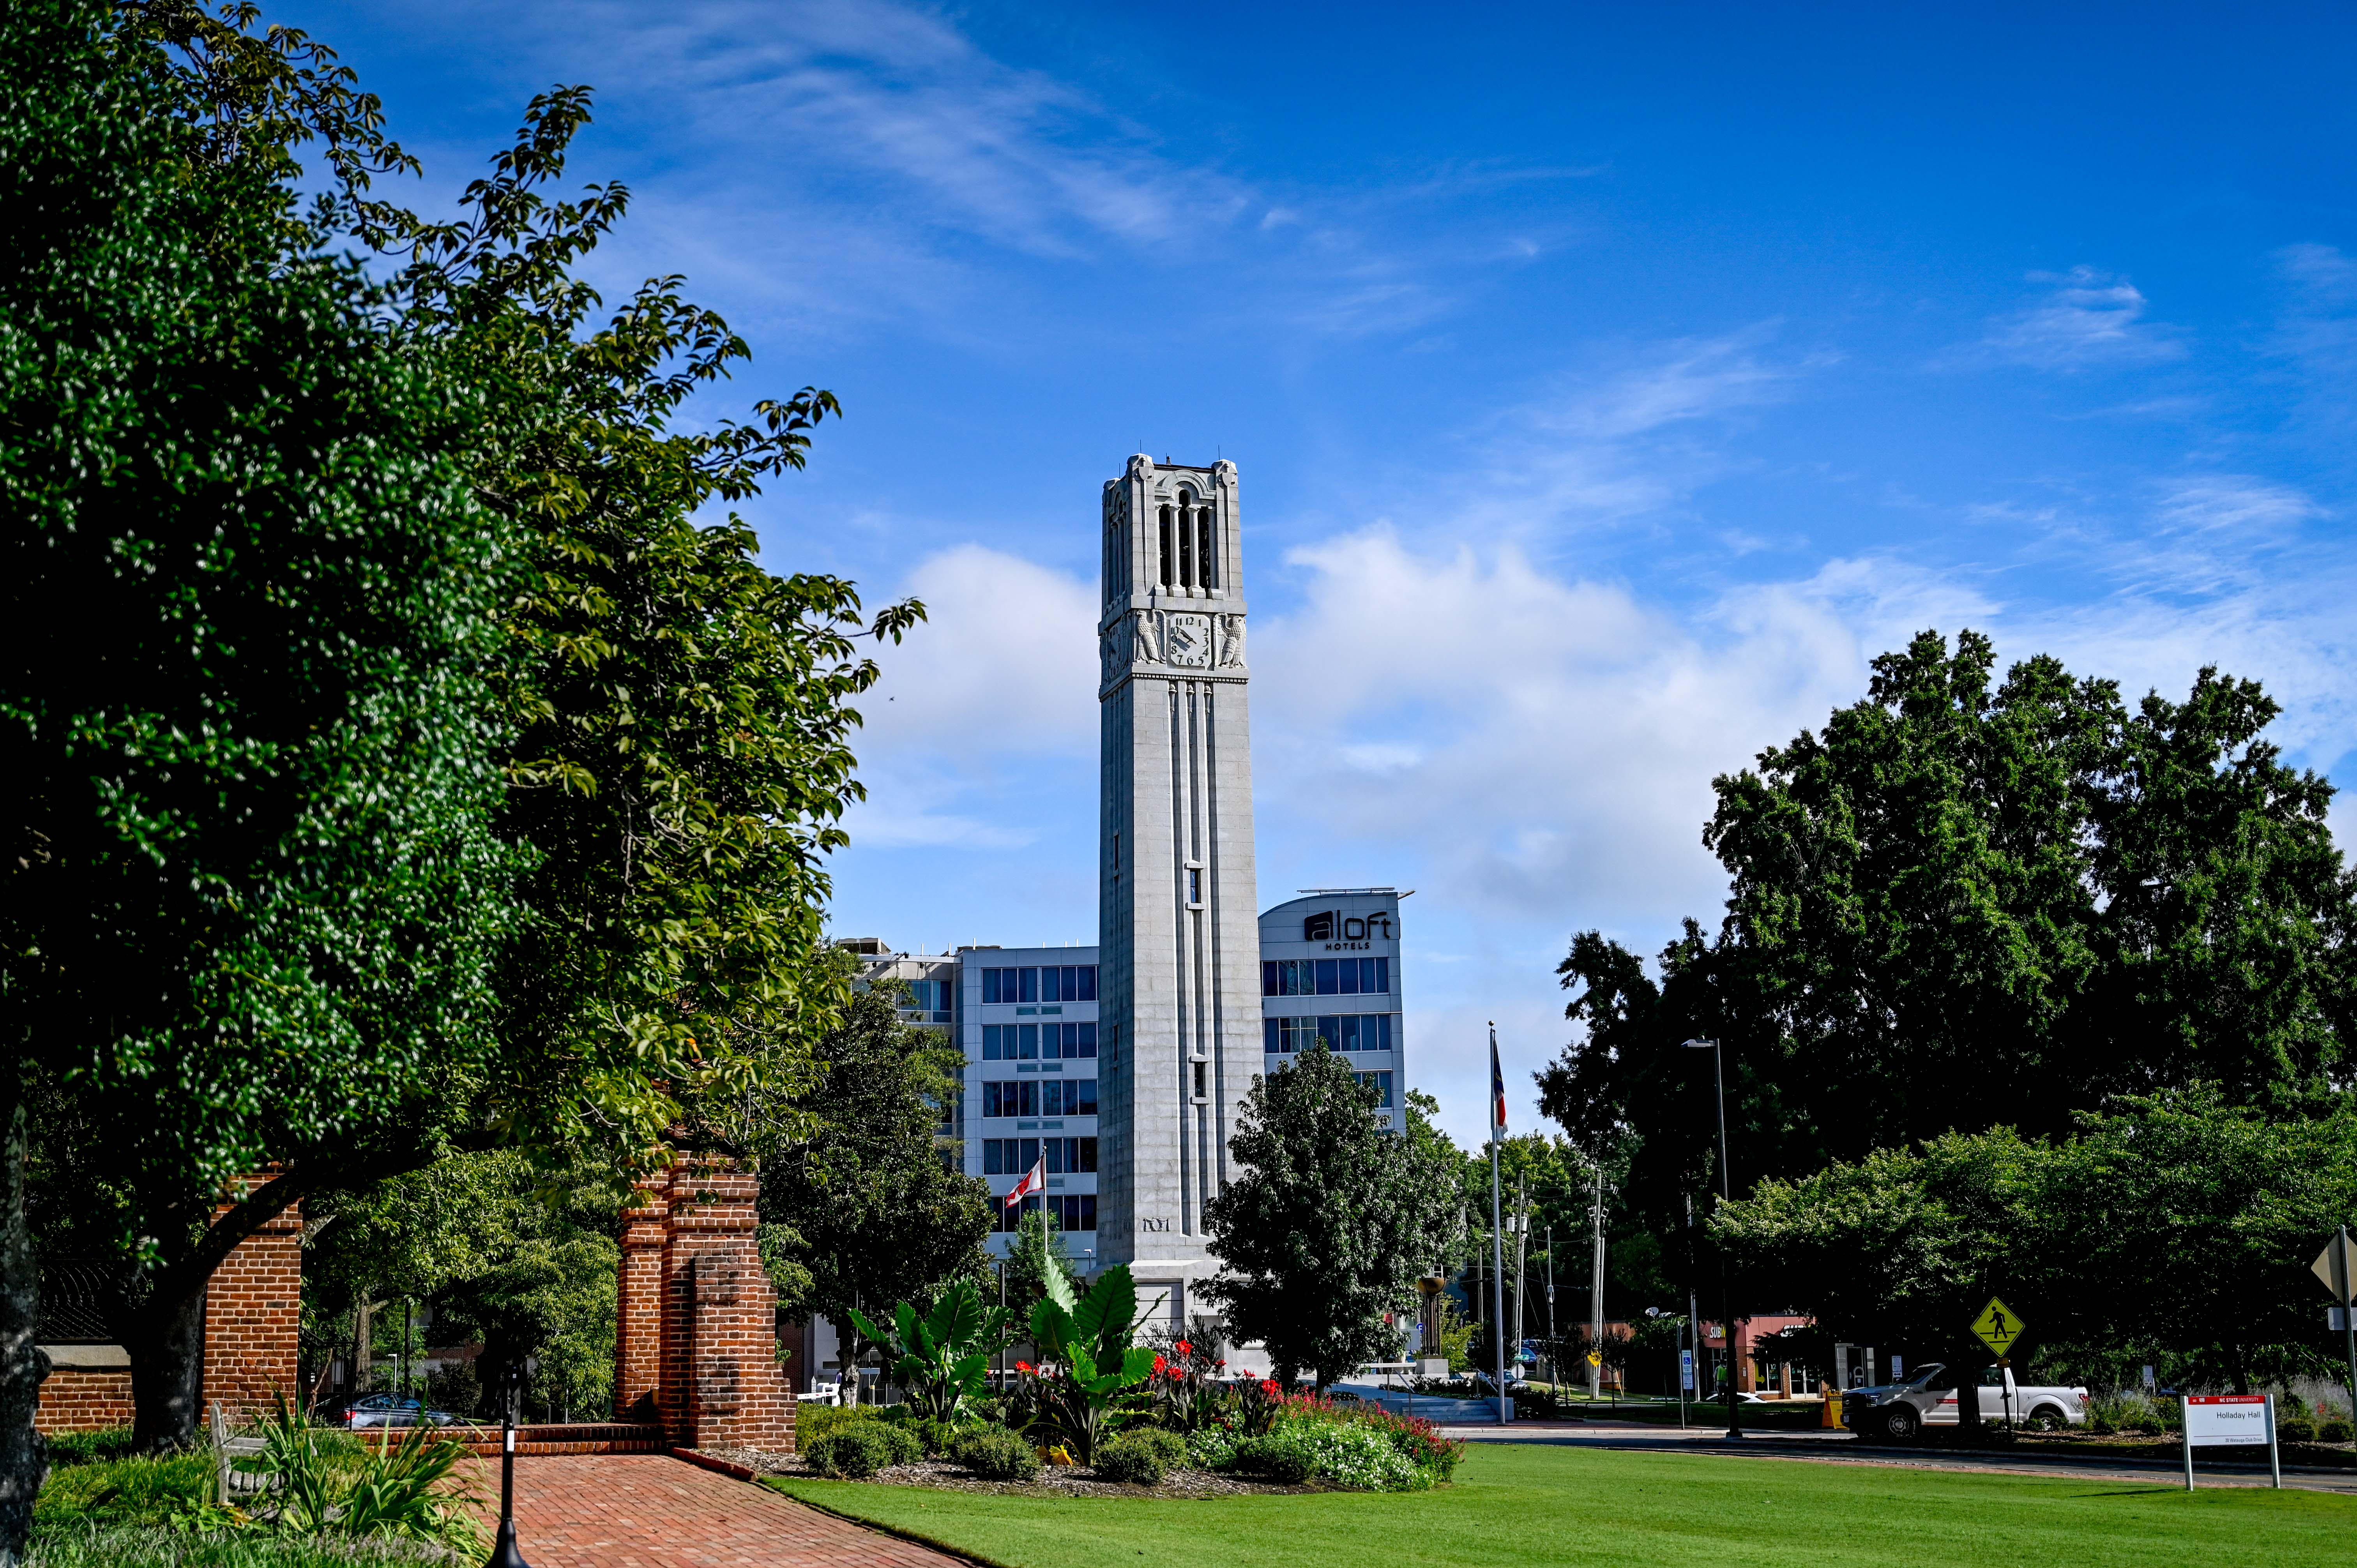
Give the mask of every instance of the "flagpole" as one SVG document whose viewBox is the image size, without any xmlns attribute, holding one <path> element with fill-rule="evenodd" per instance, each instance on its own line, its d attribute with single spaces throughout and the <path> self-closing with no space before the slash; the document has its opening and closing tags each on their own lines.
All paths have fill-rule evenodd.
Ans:
<svg viewBox="0 0 2357 1568">
<path fill-rule="evenodd" d="M 1493 1072 L 1491 1152 L 1492 1170 L 1493 1245 L 1493 1323 L 1498 1349 L 1497 1365 L 1498 1422 L 1501 1426 L 1510 1423 L 1510 1395 L 1507 1389 L 1502 1289 L 1502 1254 L 1500 1151 L 1503 1130 L 1502 1109 L 1502 1084 L 1499 1073 L 1495 1026 L 1492 1021 L 1490 1026 L 1490 1041 Z"/>
</svg>

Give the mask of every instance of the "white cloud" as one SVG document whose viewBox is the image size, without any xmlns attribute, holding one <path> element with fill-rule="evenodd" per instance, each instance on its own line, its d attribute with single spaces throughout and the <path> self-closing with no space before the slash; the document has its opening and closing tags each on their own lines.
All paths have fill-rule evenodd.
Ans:
<svg viewBox="0 0 2357 1568">
<path fill-rule="evenodd" d="M 1004 794 L 1038 793 L 1027 780 L 1046 768 L 1092 775 L 1096 732 L 1095 591 L 1070 575 L 978 545 L 966 543 L 920 561 L 904 587 L 926 603 L 929 619 L 904 643 L 875 653 L 883 676 L 859 705 L 866 724 L 857 746 L 870 798 L 849 819 L 855 843 L 879 848 L 919 844 L 1006 849 L 1029 841 L 1039 825 L 1022 812 L 976 814 L 976 804 Z"/>
<path fill-rule="evenodd" d="M 2147 300 L 2133 283 L 2082 265 L 2064 274 L 2032 273 L 2029 281 L 2054 285 L 2043 300 L 1993 322 L 1972 359 L 1992 358 L 2050 371 L 2074 371 L 2097 366 L 2149 363 L 2180 358 L 2186 350 L 2170 328 L 2144 319 Z"/>
</svg>

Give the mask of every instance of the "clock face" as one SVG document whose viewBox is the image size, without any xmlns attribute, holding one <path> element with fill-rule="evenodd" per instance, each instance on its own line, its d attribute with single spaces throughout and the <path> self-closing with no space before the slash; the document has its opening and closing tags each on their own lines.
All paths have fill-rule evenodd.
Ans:
<svg viewBox="0 0 2357 1568">
<path fill-rule="evenodd" d="M 1209 618 L 1201 615 L 1172 615 L 1168 620 L 1167 660 L 1172 666 L 1208 668 L 1211 656 L 1211 635 Z"/>
</svg>

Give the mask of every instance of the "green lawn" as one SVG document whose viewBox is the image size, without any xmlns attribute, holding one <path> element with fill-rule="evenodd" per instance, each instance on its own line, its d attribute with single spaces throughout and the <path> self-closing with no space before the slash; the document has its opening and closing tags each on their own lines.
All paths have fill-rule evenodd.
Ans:
<svg viewBox="0 0 2357 1568">
<path fill-rule="evenodd" d="M 2190 1495 L 2166 1486 L 1895 1469 L 1876 1466 L 1475 1444 L 1451 1487 L 1424 1494 L 1264 1496 L 1199 1500 L 1001 1497 L 844 1482 L 772 1481 L 785 1492 L 1006 1568 L 1343 1568 L 1361 1563 L 1448 1568 L 1549 1563 L 1821 1568 L 1831 1563 L 1936 1568 L 2261 1563 L 2276 1568 L 2350 1563 L 2357 1498 L 2288 1490 L 2209 1487 Z"/>
</svg>

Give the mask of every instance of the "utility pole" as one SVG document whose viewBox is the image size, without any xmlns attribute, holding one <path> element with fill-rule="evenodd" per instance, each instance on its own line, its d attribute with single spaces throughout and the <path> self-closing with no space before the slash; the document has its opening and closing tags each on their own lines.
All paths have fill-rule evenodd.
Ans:
<svg viewBox="0 0 2357 1568">
<path fill-rule="evenodd" d="M 1551 1385 L 1560 1383 L 1558 1360 L 1559 1344 L 1555 1308 L 1555 1283 L 1553 1266 L 1551 1222 L 1545 1229 L 1545 1280 L 1549 1352 L 1548 1368 Z"/>
<path fill-rule="evenodd" d="M 1524 1314 L 1526 1289 L 1527 1231 L 1529 1216 L 1525 1178 L 1518 1176 L 1515 1228 L 1517 1238 L 1514 1328 L 1514 1352 L 1517 1361 L 1525 1337 Z"/>
<path fill-rule="evenodd" d="M 1591 1210 L 1593 1240 L 1591 1294 L 1591 1333 L 1589 1346 L 1591 1356 L 1600 1356 L 1604 1329 L 1604 1308 L 1605 1246 L 1601 1224 L 1602 1212 L 1602 1176 L 1600 1165 L 1592 1166 L 1594 1174 Z M 1600 1396 L 1601 1360 L 1591 1359 L 1589 1367 L 1591 1402 Z"/>
</svg>

